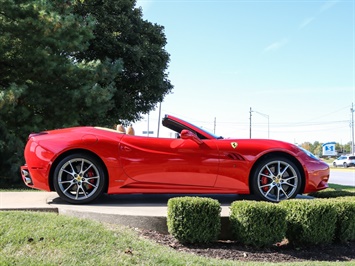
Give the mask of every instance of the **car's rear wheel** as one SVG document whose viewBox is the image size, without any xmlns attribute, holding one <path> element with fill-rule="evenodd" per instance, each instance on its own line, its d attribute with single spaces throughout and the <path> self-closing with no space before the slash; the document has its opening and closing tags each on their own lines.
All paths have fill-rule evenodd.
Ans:
<svg viewBox="0 0 355 266">
<path fill-rule="evenodd" d="M 346 162 L 344 162 L 343 165 L 344 168 L 347 168 L 348 166 Z"/>
<path fill-rule="evenodd" d="M 78 154 L 73 154 L 66 157 L 61 160 L 56 167 L 54 173 L 54 186 L 56 191 L 62 199 L 70 203 L 77 204 L 81 204 L 88 203 L 94 200 L 102 194 L 105 186 L 106 181 L 105 172 L 101 162 L 92 156 L 82 153 L 76 153 Z"/>
<path fill-rule="evenodd" d="M 260 197 L 261 199 L 273 202 L 278 202 L 282 200 L 293 198 L 299 193 L 302 183 L 302 178 L 299 170 L 297 166 L 290 160 L 286 158 L 280 157 L 270 157 L 259 162 L 252 175 L 251 184 L 251 188 L 254 194 Z"/>
</svg>

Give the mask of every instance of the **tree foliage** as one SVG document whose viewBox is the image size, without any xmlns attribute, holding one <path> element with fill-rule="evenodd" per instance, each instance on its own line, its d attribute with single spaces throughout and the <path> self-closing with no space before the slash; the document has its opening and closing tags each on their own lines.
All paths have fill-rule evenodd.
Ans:
<svg viewBox="0 0 355 266">
<path fill-rule="evenodd" d="M 302 147 L 315 155 L 320 157 L 322 156 L 323 148 L 323 143 L 318 142 L 320 141 L 315 141 L 314 143 L 306 142 L 302 143 L 301 146 Z M 351 151 L 351 142 L 347 142 L 349 143 L 342 145 L 336 142 L 335 149 L 338 154 L 349 154 Z"/>
<path fill-rule="evenodd" d="M 172 87 L 165 71 L 168 66 L 169 59 L 169 55 L 164 49 L 167 42 L 164 33 L 164 27 L 151 23 L 142 19 L 142 13 L 140 9 L 134 8 L 135 0 L 106 1 L 100 0 L 86 0 L 75 7 L 75 12 L 85 18 L 89 15 L 94 17 L 96 21 L 96 26 L 94 30 L 94 38 L 90 40 L 88 49 L 81 52 L 77 57 L 88 60 L 102 60 L 108 57 L 112 60 L 122 59 L 123 63 L 123 71 L 115 77 L 116 88 L 114 98 L 114 107 L 109 112 L 105 123 L 114 123 L 118 119 L 117 115 L 131 121 L 135 121 L 139 118 L 141 113 L 146 113 L 153 109 L 157 103 L 162 101 L 165 95 L 171 91 Z"/>
<path fill-rule="evenodd" d="M 126 0 L 116 1 L 34 0 L 0 0 L 0 161 L 1 177 L 7 176 L 12 181 L 18 178 L 19 167 L 23 162 L 23 149 L 29 133 L 44 130 L 79 125 L 94 125 L 109 126 L 120 121 L 138 119 L 140 113 L 146 113 L 172 89 L 166 73 L 169 56 L 164 49 L 166 42 L 162 27 L 144 21 L 140 10 L 134 8 L 135 2 Z"/>
</svg>

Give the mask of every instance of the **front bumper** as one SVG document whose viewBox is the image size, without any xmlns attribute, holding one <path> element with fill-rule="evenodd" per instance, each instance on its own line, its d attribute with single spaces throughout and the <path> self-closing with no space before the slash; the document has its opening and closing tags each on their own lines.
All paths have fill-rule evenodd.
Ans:
<svg viewBox="0 0 355 266">
<path fill-rule="evenodd" d="M 330 170 L 328 165 L 323 163 L 317 163 L 319 164 L 314 164 L 313 167 L 308 166 L 308 181 L 306 184 L 305 188 L 304 193 L 309 193 L 314 192 L 328 188 L 328 183 L 330 175 Z"/>
</svg>

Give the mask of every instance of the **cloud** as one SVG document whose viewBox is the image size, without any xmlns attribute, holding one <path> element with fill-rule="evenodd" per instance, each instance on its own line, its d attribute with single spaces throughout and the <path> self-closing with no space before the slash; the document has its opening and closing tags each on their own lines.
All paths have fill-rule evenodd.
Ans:
<svg viewBox="0 0 355 266">
<path fill-rule="evenodd" d="M 329 9 L 330 9 L 340 1 L 338 0 L 328 0 L 321 6 L 316 14 L 312 17 L 307 18 L 302 21 L 299 26 L 299 30 L 304 28 L 306 27 L 315 20 L 317 16 Z"/>
<path fill-rule="evenodd" d="M 315 17 L 311 17 L 304 19 L 301 24 L 300 23 L 299 29 L 305 28 L 307 26 L 313 21 L 315 20 Z"/>
<path fill-rule="evenodd" d="M 268 46 L 264 49 L 264 52 L 269 52 L 278 50 L 282 47 L 286 45 L 288 42 L 288 40 L 286 39 L 282 39 L 284 40 L 277 41 Z"/>
<path fill-rule="evenodd" d="M 339 2 L 339 0 L 329 0 L 325 2 L 321 7 L 319 11 L 321 13 L 331 8 Z"/>
</svg>

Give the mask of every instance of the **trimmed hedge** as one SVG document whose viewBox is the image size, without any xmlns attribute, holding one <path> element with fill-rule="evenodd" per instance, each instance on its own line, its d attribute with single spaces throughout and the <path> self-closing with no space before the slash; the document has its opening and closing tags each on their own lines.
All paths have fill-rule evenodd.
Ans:
<svg viewBox="0 0 355 266">
<path fill-rule="evenodd" d="M 290 244 L 298 246 L 306 246 L 339 242 L 355 241 L 355 197 L 341 197 L 333 199 L 325 199 L 303 200 L 296 199 L 284 201 L 278 204 L 259 201 L 236 201 L 231 204 L 230 225 L 234 239 L 246 245 L 261 247 L 271 246 L 287 238 Z M 221 227 L 220 213 L 221 209 L 219 202 L 210 198 L 188 197 L 169 199 L 167 220 L 169 233 L 182 243 L 207 243 L 217 240 Z"/>
<path fill-rule="evenodd" d="M 277 204 L 265 202 L 251 201 L 236 201 L 231 204 L 230 224 L 234 237 L 239 241 L 244 244 L 259 247 L 271 246 L 283 240 L 286 234 L 286 217 L 287 213 L 286 210 Z"/>
<path fill-rule="evenodd" d="M 318 198 L 335 198 L 342 197 L 353 196 L 355 201 L 355 192 L 344 190 L 337 190 L 333 188 L 327 188 L 327 189 L 311 193 L 307 194 L 310 196 Z"/>
<path fill-rule="evenodd" d="M 170 199 L 169 198 L 168 205 L 167 224 L 169 233 L 182 243 L 209 243 L 217 240 L 221 227 L 221 219 L 220 217 L 221 207 L 218 201 L 210 198 L 192 197 L 179 197 Z"/>
<path fill-rule="evenodd" d="M 290 243 L 297 245 L 307 245 L 328 244 L 332 242 L 334 238 L 336 228 L 337 216 L 337 210 L 331 202 L 327 200 L 299 200 L 289 200 L 281 202 L 281 205 L 287 209 L 287 214 L 286 218 L 287 224 L 287 229 L 286 236 Z"/>
<path fill-rule="evenodd" d="M 335 240 L 339 242 L 355 241 L 355 203 L 354 198 L 346 197 L 342 198 L 335 199 L 329 202 L 334 205 L 337 213 L 337 218 L 335 234 Z"/>
</svg>

